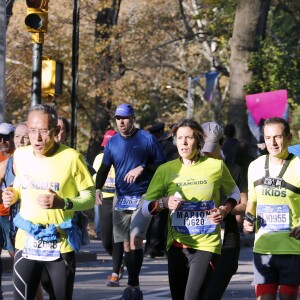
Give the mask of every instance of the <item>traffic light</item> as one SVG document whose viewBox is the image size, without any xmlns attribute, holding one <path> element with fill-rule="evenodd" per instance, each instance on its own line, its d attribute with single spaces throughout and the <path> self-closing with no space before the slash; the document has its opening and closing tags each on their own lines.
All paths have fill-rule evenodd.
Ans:
<svg viewBox="0 0 300 300">
<path fill-rule="evenodd" d="M 27 31 L 33 33 L 46 33 L 47 31 L 48 19 L 48 4 L 49 0 L 26 0 L 27 8 L 27 15 L 25 19 L 25 23 L 27 27 Z"/>
<path fill-rule="evenodd" d="M 44 95 L 53 95 L 51 96 L 63 94 L 62 93 L 63 75 L 63 63 L 54 60 L 46 57 L 43 57 L 42 64 L 42 80 L 41 87 L 43 96 Z"/>
</svg>

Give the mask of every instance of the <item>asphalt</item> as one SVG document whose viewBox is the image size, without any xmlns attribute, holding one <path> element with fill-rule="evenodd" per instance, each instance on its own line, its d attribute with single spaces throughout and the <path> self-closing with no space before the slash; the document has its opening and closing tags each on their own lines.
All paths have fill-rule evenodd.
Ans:
<svg viewBox="0 0 300 300">
<path fill-rule="evenodd" d="M 125 270 L 124 278 L 121 281 L 121 286 L 114 288 L 105 286 L 107 276 L 111 274 L 111 270 L 112 266 L 111 257 L 106 254 L 100 240 L 92 240 L 89 245 L 82 247 L 81 251 L 76 255 L 77 261 L 77 265 L 73 297 L 74 300 L 83 300 L 81 299 L 94 300 L 102 299 L 109 300 L 113 300 L 120 299 L 123 290 L 126 286 L 127 280 L 127 274 Z M 254 288 L 251 284 L 253 278 L 252 265 L 252 257 L 253 235 L 241 236 L 241 250 L 238 271 L 233 277 L 222 299 L 228 300 L 231 299 L 255 299 Z M 171 300 L 168 282 L 167 267 L 167 261 L 165 257 L 152 259 L 145 256 L 140 277 L 140 283 L 144 296 L 144 300 Z M 3 293 L 4 299 L 8 300 L 13 299 L 12 292 L 12 262 L 5 250 L 2 259 L 4 270 L 2 278 Z M 49 298 L 44 293 L 44 300 Z"/>
</svg>

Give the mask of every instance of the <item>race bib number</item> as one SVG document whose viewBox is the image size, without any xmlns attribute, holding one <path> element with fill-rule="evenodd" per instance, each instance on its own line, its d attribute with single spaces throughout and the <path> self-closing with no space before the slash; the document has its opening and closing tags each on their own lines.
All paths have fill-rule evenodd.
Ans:
<svg viewBox="0 0 300 300">
<path fill-rule="evenodd" d="M 192 202 L 188 201 L 182 202 L 179 208 L 172 213 L 172 225 L 175 230 L 180 233 L 185 234 L 210 234 L 214 232 L 216 228 L 216 224 L 213 223 L 208 217 L 211 209 L 215 208 L 214 201 L 210 200 L 208 201 L 204 201 Z"/>
<path fill-rule="evenodd" d="M 119 196 L 118 198 L 118 202 L 116 203 L 115 210 L 119 211 L 128 210 L 132 210 L 132 211 L 136 210 L 138 206 L 141 199 L 141 197 L 139 196 Z"/>
<path fill-rule="evenodd" d="M 61 257 L 60 256 L 60 244 L 59 239 L 53 241 L 47 242 L 46 242 L 41 239 L 35 240 L 33 236 L 28 233 L 26 233 L 25 244 L 22 255 L 25 258 L 33 260 L 46 261 L 52 261 L 56 260 Z"/>
<path fill-rule="evenodd" d="M 285 231 L 289 231 L 290 229 L 290 214 L 288 205 L 258 205 L 257 210 L 257 221 L 258 229 L 260 230 L 272 232 Z"/>
</svg>

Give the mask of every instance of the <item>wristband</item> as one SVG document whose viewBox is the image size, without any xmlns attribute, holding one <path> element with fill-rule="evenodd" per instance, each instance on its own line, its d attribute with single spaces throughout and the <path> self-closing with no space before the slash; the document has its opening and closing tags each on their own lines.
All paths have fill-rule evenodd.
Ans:
<svg viewBox="0 0 300 300">
<path fill-rule="evenodd" d="M 102 193 L 101 189 L 96 189 L 96 192 L 98 192 Z"/>
</svg>

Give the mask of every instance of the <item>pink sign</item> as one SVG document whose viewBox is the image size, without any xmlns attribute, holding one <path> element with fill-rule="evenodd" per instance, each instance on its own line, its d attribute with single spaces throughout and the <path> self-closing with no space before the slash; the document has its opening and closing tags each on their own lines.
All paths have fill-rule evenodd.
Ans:
<svg viewBox="0 0 300 300">
<path fill-rule="evenodd" d="M 261 119 L 267 119 L 271 117 L 283 117 L 286 110 L 287 104 L 287 90 L 278 90 L 276 91 L 267 92 L 256 94 L 246 95 L 246 105 L 248 109 L 251 113 L 255 122 L 258 126 Z"/>
</svg>

